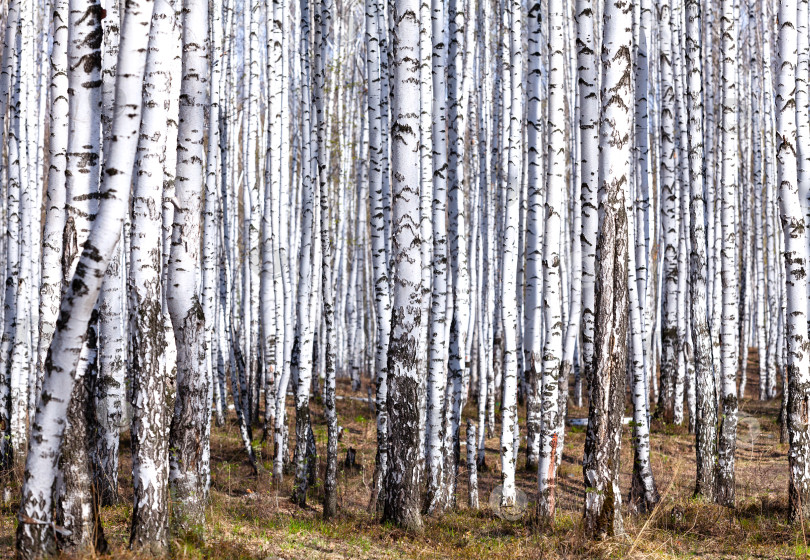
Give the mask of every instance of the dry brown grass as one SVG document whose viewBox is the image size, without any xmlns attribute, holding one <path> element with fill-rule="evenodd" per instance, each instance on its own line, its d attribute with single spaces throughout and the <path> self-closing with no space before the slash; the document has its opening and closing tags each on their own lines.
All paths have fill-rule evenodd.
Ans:
<svg viewBox="0 0 810 560">
<path fill-rule="evenodd" d="M 460 470 L 458 511 L 436 518 L 427 518 L 424 536 L 416 536 L 382 524 L 366 510 L 374 465 L 375 431 L 374 419 L 366 403 L 345 399 L 338 401 L 340 423 L 345 429 L 339 447 L 340 466 L 349 446 L 357 449 L 358 471 L 339 473 L 339 518 L 325 523 L 321 518 L 322 485 L 312 488 L 307 509 L 296 508 L 289 500 L 291 482 L 289 477 L 277 488 L 271 480 L 270 446 L 258 449 L 265 472 L 255 479 L 243 455 L 233 418 L 224 428 L 212 431 L 212 486 L 206 543 L 174 542 L 173 553 L 176 558 L 271 559 L 347 558 L 358 559 L 397 558 L 427 559 L 538 558 L 804 558 L 807 550 L 801 529 L 787 524 L 787 446 L 779 443 L 777 423 L 778 402 L 760 403 L 746 398 L 740 408 L 750 424 L 758 421 L 761 431 L 752 438 L 746 425 L 741 424 L 737 463 L 737 509 L 731 510 L 692 499 L 695 472 L 693 438 L 684 428 L 654 424 L 652 438 L 652 463 L 662 501 L 652 514 L 640 516 L 625 515 L 626 538 L 591 543 L 582 537 L 581 514 L 584 492 L 581 469 L 584 429 L 569 429 L 559 476 L 558 513 L 553 528 L 535 532 L 530 516 L 515 522 L 501 520 L 485 507 L 491 491 L 499 483 L 498 438 L 487 439 L 487 471 L 479 473 L 481 511 L 466 509 L 466 467 Z M 126 550 L 132 495 L 128 436 L 122 439 L 120 506 L 103 509 L 104 527 L 114 558 L 139 558 Z M 0 515 L 0 558 L 13 558 L 14 503 Z M 322 470 L 326 439 L 325 424 L 319 402 L 313 402 L 313 417 Z M 622 488 L 629 488 L 633 455 L 627 430 L 622 451 Z M 537 474 L 521 469 L 526 458 L 522 449 L 517 482 L 532 500 Z M 588 411 L 572 408 L 570 416 L 583 417 Z M 749 380 L 749 396 L 753 396 L 757 380 Z M 338 393 L 349 395 L 348 386 L 341 382 Z M 472 404 L 466 412 L 474 415 Z"/>
</svg>

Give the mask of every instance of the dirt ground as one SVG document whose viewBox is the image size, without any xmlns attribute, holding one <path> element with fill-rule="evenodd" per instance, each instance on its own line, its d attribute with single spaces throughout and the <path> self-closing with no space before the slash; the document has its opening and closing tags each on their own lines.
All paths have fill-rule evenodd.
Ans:
<svg viewBox="0 0 810 560">
<path fill-rule="evenodd" d="M 206 542 L 174 541 L 173 553 L 176 558 L 254 559 L 366 559 L 389 558 L 429 559 L 538 558 L 802 558 L 808 556 L 809 528 L 787 524 L 787 444 L 780 444 L 777 420 L 779 399 L 764 403 L 753 400 L 758 382 L 755 370 L 740 408 L 736 470 L 737 508 L 730 510 L 692 499 L 695 475 L 694 437 L 683 427 L 654 424 L 651 439 L 653 471 L 662 500 L 652 514 L 634 515 L 624 511 L 626 537 L 592 543 L 582 537 L 581 519 L 584 495 L 581 465 L 585 428 L 569 427 L 559 476 L 557 517 L 553 527 L 537 530 L 531 521 L 537 474 L 524 469 L 525 449 L 521 447 L 518 482 L 530 501 L 525 517 L 512 521 L 500 519 L 487 505 L 491 492 L 500 482 L 497 436 L 487 439 L 487 472 L 479 472 L 480 511 L 467 509 L 467 467 L 459 469 L 457 511 L 440 517 L 425 517 L 425 534 L 416 536 L 382 524 L 368 509 L 375 454 L 375 421 L 367 403 L 345 398 L 338 401 L 339 424 L 345 429 L 339 444 L 338 519 L 326 522 L 321 517 L 322 482 L 310 490 L 308 508 L 301 509 L 290 503 L 291 476 L 278 487 L 272 482 L 271 446 L 256 447 L 265 471 L 254 477 L 241 449 L 234 417 L 212 432 L 212 483 Z M 138 558 L 127 550 L 132 494 L 128 434 L 123 435 L 120 482 L 121 505 L 103 509 L 103 526 L 114 558 Z M 12 502 L 0 513 L 0 558 L 13 558 L 16 503 Z M 313 418 L 322 475 L 324 469 L 326 430 L 320 402 L 313 401 Z M 623 493 L 629 489 L 633 461 L 629 427 L 625 427 L 621 464 Z M 356 449 L 359 469 L 345 471 L 342 463 L 349 447 Z M 587 410 L 571 408 L 568 417 L 586 418 Z M 338 394 L 351 395 L 348 384 L 340 381 Z M 464 417 L 477 415 L 470 404 Z M 462 457 L 467 456 L 462 442 Z"/>
</svg>

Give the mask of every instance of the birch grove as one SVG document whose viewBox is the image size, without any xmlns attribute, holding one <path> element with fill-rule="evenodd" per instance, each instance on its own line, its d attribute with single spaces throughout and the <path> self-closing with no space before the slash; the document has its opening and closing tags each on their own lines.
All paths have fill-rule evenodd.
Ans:
<svg viewBox="0 0 810 560">
<path fill-rule="evenodd" d="M 4 218 L 0 334 L 0 487 L 20 558 L 117 554 L 120 546 L 151 557 L 178 555 L 185 545 L 217 548 L 220 511 L 284 511 L 288 517 L 320 515 L 328 525 L 370 518 L 413 539 L 465 513 L 557 539 L 574 511 L 587 538 L 617 540 L 698 518 L 704 501 L 741 513 L 755 500 L 784 500 L 787 520 L 801 529 L 810 514 L 810 349 L 808 343 L 810 228 L 810 17 L 807 0 L 449 0 L 262 0 L 6 0 L 0 9 L 0 216 Z M 752 463 L 767 457 L 768 470 L 751 483 Z M 127 534 L 121 539 L 115 521 L 125 511 Z M 272 545 L 245 554 L 276 554 Z"/>
</svg>

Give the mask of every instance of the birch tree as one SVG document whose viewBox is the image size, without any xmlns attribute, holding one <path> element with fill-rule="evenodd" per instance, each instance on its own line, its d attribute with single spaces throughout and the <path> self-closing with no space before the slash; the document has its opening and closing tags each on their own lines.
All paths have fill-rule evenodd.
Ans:
<svg viewBox="0 0 810 560">
<path fill-rule="evenodd" d="M 556 476 L 558 445 L 558 395 L 563 346 L 561 289 L 561 264 L 563 249 L 561 241 L 562 215 L 564 211 L 564 194 L 566 187 L 565 165 L 568 159 L 567 141 L 565 131 L 567 122 L 565 109 L 564 42 L 564 9 L 562 1 L 552 1 L 549 6 L 549 71 L 548 124 L 548 151 L 546 181 L 545 224 L 543 258 L 543 312 L 545 327 L 545 340 L 542 356 L 533 356 L 534 363 L 542 361 L 542 383 L 540 453 L 538 465 L 538 481 L 539 489 L 538 514 L 547 521 L 554 518 L 556 504 Z"/>
<path fill-rule="evenodd" d="M 777 174 L 779 185 L 780 216 L 785 240 L 785 269 L 788 313 L 787 318 L 788 431 L 790 448 L 788 455 L 790 468 L 789 487 L 789 517 L 792 522 L 800 522 L 809 512 L 810 486 L 806 466 L 810 444 L 806 403 L 810 371 L 810 356 L 807 352 L 807 292 L 802 280 L 806 277 L 807 253 L 806 226 L 799 197 L 796 148 L 797 134 L 796 90 L 797 48 L 797 3 L 793 0 L 782 0 L 779 5 L 778 22 L 779 68 L 776 97 L 777 121 Z M 798 118 L 808 118 L 806 113 Z"/>
<path fill-rule="evenodd" d="M 395 0 L 389 22 L 393 29 L 393 59 L 391 143 L 392 185 L 392 294 L 391 331 L 388 352 L 388 379 L 387 410 L 389 417 L 389 453 L 397 459 L 388 463 L 386 474 L 383 519 L 409 530 L 421 532 L 422 524 L 419 506 L 419 438 L 417 405 L 418 401 L 418 334 L 421 317 L 421 264 L 419 228 L 419 130 L 418 120 L 420 108 L 419 83 L 419 4 L 417 0 Z"/>
<path fill-rule="evenodd" d="M 73 278 L 79 264 L 79 248 L 85 244 L 98 212 L 100 139 L 101 65 L 101 46 L 91 39 L 101 33 L 100 6 L 91 3 L 86 6 L 70 4 L 68 25 L 74 32 L 69 34 L 68 57 L 69 71 L 70 119 L 66 173 L 66 217 L 62 266 L 66 278 Z M 55 519 L 67 531 L 58 537 L 59 548 L 72 553 L 81 553 L 104 548 L 103 531 L 99 531 L 99 513 L 92 478 L 89 453 L 93 427 L 91 422 L 95 415 L 92 400 L 92 390 L 97 374 L 98 310 L 92 309 L 87 328 L 86 339 L 81 346 L 74 385 L 68 401 L 64 439 L 54 481 Z M 14 387 L 12 383 L 12 408 L 14 404 Z M 91 59 L 94 64 L 81 64 Z"/>
<path fill-rule="evenodd" d="M 700 47 L 701 21 L 701 4 L 694 0 L 687 2 L 686 53 L 689 125 L 690 131 L 689 160 L 691 236 L 690 273 L 691 335 L 695 366 L 697 400 L 695 426 L 697 471 L 695 493 L 711 501 L 714 497 L 716 482 L 715 460 L 717 441 L 716 433 L 717 417 L 716 403 L 717 397 L 712 368 L 712 353 L 706 296 L 708 292 L 704 200 L 703 148 L 701 131 L 703 126 L 703 77 Z"/>
<path fill-rule="evenodd" d="M 517 345 L 517 293 L 519 202 L 522 155 L 522 133 L 520 125 L 522 118 L 522 89 L 523 67 L 521 37 L 522 33 L 522 4 L 509 0 L 506 5 L 509 28 L 509 79 L 511 98 L 508 133 L 507 170 L 503 232 L 501 304 L 503 327 L 503 397 L 501 405 L 501 419 L 502 427 L 500 440 L 501 446 L 502 490 L 500 507 L 511 508 L 516 505 L 515 473 L 517 458 L 517 450 L 514 446 L 514 434 L 517 421 L 517 376 L 518 372 Z"/>
<path fill-rule="evenodd" d="M 431 64 L 433 100 L 432 107 L 432 233 L 433 249 L 431 307 L 428 339 L 429 353 L 427 391 L 427 454 L 425 468 L 427 487 L 425 501 L 425 509 L 428 514 L 440 512 L 446 507 L 447 497 L 444 493 L 443 476 L 443 458 L 445 450 L 443 444 L 442 430 L 443 426 L 442 417 L 447 379 L 445 362 L 447 354 L 446 326 L 447 290 L 447 261 L 448 247 L 446 218 L 447 210 L 447 150 L 446 127 L 446 81 L 445 72 L 446 54 L 444 37 L 445 33 L 443 1 L 433 0 L 431 12 L 431 27 L 432 49 Z"/>
<path fill-rule="evenodd" d="M 376 504 L 386 474 L 388 446 L 387 440 L 388 416 L 386 408 L 388 384 L 387 380 L 388 348 L 391 324 L 391 300 L 386 253 L 387 233 L 391 227 L 386 218 L 386 201 L 383 188 L 386 170 L 385 142 L 388 132 L 384 126 L 384 116 L 385 102 L 382 85 L 382 46 L 381 37 L 385 32 L 379 23 L 383 21 L 382 6 L 378 0 L 366 0 L 366 68 L 369 86 L 367 98 L 369 136 L 368 140 L 369 160 L 370 230 L 376 322 L 374 364 L 376 391 L 377 452 L 372 501 Z"/>
<path fill-rule="evenodd" d="M 28 455 L 17 530 L 17 552 L 21 558 L 35 558 L 53 554 L 55 545 L 52 527 L 52 483 L 64 432 L 68 400 L 55 396 L 71 394 L 76 370 L 93 308 L 98 297 L 104 273 L 118 241 L 128 202 L 141 113 L 140 93 L 142 86 L 148 38 L 142 30 L 150 27 L 153 3 L 146 1 L 127 3 L 124 11 L 116 81 L 116 109 L 109 150 L 105 157 L 103 171 L 106 177 L 99 211 L 87 241 L 84 246 L 74 275 L 60 305 L 60 314 L 44 372 L 42 391 L 38 400 Z M 121 109 L 126 102 L 128 110 Z"/>
<path fill-rule="evenodd" d="M 628 289 L 627 280 L 628 222 L 626 214 L 626 200 L 629 191 L 633 96 L 630 77 L 632 70 L 632 3 L 624 0 L 609 0 L 604 7 L 604 30 L 602 50 L 601 108 L 599 135 L 600 218 L 597 252 L 594 367 L 583 466 L 586 490 L 584 519 L 586 531 L 592 535 L 620 536 L 623 532 L 619 483 L 619 462 L 627 357 L 626 343 L 628 328 Z"/>
<path fill-rule="evenodd" d="M 735 10 L 733 0 L 724 0 L 721 5 L 722 49 L 722 118 L 721 122 L 722 144 L 721 200 L 720 205 L 722 229 L 721 267 L 722 289 L 721 376 L 722 384 L 720 394 L 722 410 L 718 434 L 717 487 L 716 499 L 719 504 L 731 507 L 735 504 L 735 459 L 738 398 L 737 394 L 736 379 L 738 364 L 737 323 L 738 301 L 737 242 L 735 208 L 738 175 L 737 94 L 737 58 Z"/>
<path fill-rule="evenodd" d="M 675 390 L 680 346 L 677 337 L 677 318 L 678 308 L 677 293 L 679 273 L 678 264 L 678 202 L 676 188 L 676 165 L 675 124 L 676 102 L 672 58 L 672 0 L 662 0 L 659 7 L 660 26 L 660 47 L 659 68 L 661 83 L 660 135 L 661 139 L 660 157 L 661 225 L 663 233 L 663 286 L 661 320 L 661 363 L 660 386 L 656 414 L 669 423 L 675 420 Z"/>
<path fill-rule="evenodd" d="M 175 381 L 166 364 L 166 333 L 164 328 L 162 266 L 163 261 L 162 218 L 162 204 L 165 174 L 164 169 L 167 147 L 166 126 L 171 82 L 181 77 L 172 75 L 172 67 L 161 51 L 172 41 L 177 7 L 166 0 L 159 0 L 154 7 L 143 89 L 143 109 L 138 143 L 137 172 L 133 189 L 128 283 L 130 350 L 133 371 L 130 401 L 132 408 L 131 440 L 134 499 L 130 544 L 133 549 L 145 549 L 153 554 L 165 554 L 169 545 L 169 459 L 168 440 L 172 405 L 167 387 Z"/>
<path fill-rule="evenodd" d="M 598 222 L 597 207 L 598 173 L 599 157 L 598 153 L 599 83 L 594 26 L 593 0 L 576 0 L 578 89 L 580 109 L 579 117 L 580 137 L 579 153 L 580 157 L 582 231 L 582 304 L 581 337 L 583 363 L 581 376 L 589 383 L 593 369 L 594 335 L 594 315 L 595 257 Z M 577 406 L 582 406 L 582 392 L 580 379 L 575 394 Z"/>
</svg>

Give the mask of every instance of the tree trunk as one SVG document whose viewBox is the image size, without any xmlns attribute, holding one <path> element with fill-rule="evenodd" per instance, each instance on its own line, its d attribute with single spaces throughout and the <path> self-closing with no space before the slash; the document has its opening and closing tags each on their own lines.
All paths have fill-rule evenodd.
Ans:
<svg viewBox="0 0 810 560">
<path fill-rule="evenodd" d="M 17 531 L 17 554 L 23 558 L 35 558 L 54 554 L 54 536 L 51 530 L 51 491 L 55 465 L 54 458 L 59 456 L 69 401 L 53 396 L 71 394 L 77 365 L 93 309 L 99 294 L 104 273 L 118 241 L 127 208 L 141 114 L 140 98 L 123 100 L 123 92 L 141 91 L 147 47 L 148 35 L 142 31 L 149 28 L 153 5 L 149 0 L 138 1 L 132 0 L 125 7 L 117 69 L 116 108 L 109 151 L 105 156 L 104 171 L 105 181 L 98 213 L 88 240 L 84 245 L 77 269 L 60 307 L 60 316 L 46 363 L 42 392 L 39 398 L 26 465 L 26 477 L 23 489 Z M 92 20 L 100 15 L 100 8 L 93 8 L 85 21 Z"/>
<path fill-rule="evenodd" d="M 388 390 L 387 400 L 390 454 L 398 460 L 389 462 L 385 478 L 385 490 L 383 519 L 410 531 L 422 532 L 422 522 L 419 507 L 420 482 L 418 464 L 420 455 L 418 435 L 418 333 L 421 320 L 421 265 L 419 227 L 419 144 L 418 119 L 420 104 L 419 87 L 419 41 L 418 2 L 414 0 L 395 0 L 390 19 L 393 29 L 393 100 L 392 113 L 395 117 L 391 124 L 393 193 L 392 222 L 392 314 L 390 340 L 388 352 Z"/>
<path fill-rule="evenodd" d="M 782 0 L 779 7 L 779 70 L 776 102 L 777 114 L 777 169 L 779 186 L 780 214 L 785 241 L 785 265 L 788 313 L 786 318 L 788 354 L 787 373 L 788 387 L 787 424 L 790 447 L 788 456 L 790 469 L 789 498 L 790 506 L 789 517 L 792 522 L 801 523 L 810 516 L 810 479 L 807 473 L 807 459 L 810 454 L 810 431 L 808 427 L 808 392 L 810 388 L 810 357 L 808 353 L 807 292 L 804 286 L 808 256 L 804 212 L 799 198 L 796 145 L 797 137 L 797 117 L 795 100 L 797 55 L 797 0 Z"/>
<path fill-rule="evenodd" d="M 717 451 L 717 401 L 715 381 L 712 369 L 712 355 L 710 327 L 707 312 L 707 274 L 706 241 L 704 209 L 704 154 L 701 131 L 703 124 L 703 76 L 700 50 L 701 8 L 699 0 L 689 0 L 687 6 L 686 53 L 689 127 L 690 131 L 689 160 L 689 175 L 691 187 L 690 221 L 692 225 L 690 229 L 691 240 L 690 271 L 691 335 L 695 369 L 696 401 L 695 435 L 696 439 L 696 467 L 697 471 L 695 493 L 710 501 L 714 499 L 716 483 L 715 458 Z"/>
<path fill-rule="evenodd" d="M 738 174 L 737 97 L 737 69 L 736 30 L 734 0 L 723 0 L 721 21 L 723 42 L 722 47 L 723 60 L 722 69 L 722 157 L 721 194 L 722 244 L 721 259 L 722 297 L 721 370 L 722 385 L 720 394 L 722 410 L 719 429 L 717 469 L 717 503 L 732 508 L 735 502 L 735 460 L 737 417 L 737 393 L 736 380 L 738 365 L 738 316 L 737 239 L 735 213 Z"/>
<path fill-rule="evenodd" d="M 619 467 L 627 359 L 628 309 L 628 224 L 626 209 L 629 190 L 633 95 L 629 77 L 632 70 L 632 12 L 625 0 L 610 0 L 605 4 L 602 58 L 602 107 L 600 119 L 600 152 L 599 163 L 601 215 L 597 247 L 598 258 L 596 286 L 594 373 L 592 382 L 583 466 L 585 482 L 585 530 L 592 536 L 620 536 L 623 532 L 619 478 Z"/>
</svg>

